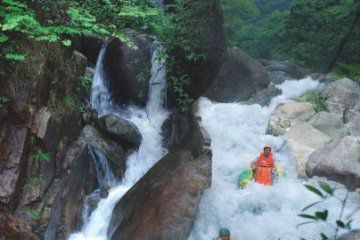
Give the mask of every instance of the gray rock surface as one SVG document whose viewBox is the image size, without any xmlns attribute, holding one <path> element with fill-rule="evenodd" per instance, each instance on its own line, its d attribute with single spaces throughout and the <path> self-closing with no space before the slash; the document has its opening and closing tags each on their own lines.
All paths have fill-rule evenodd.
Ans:
<svg viewBox="0 0 360 240">
<path fill-rule="evenodd" d="M 307 102 L 289 102 L 278 106 L 270 118 L 269 123 L 267 129 L 267 133 L 271 134 L 276 136 L 285 134 L 295 122 L 306 121 L 310 119 L 315 113 L 315 111 L 311 103 Z"/>
<path fill-rule="evenodd" d="M 305 122 L 299 122 L 292 126 L 289 130 L 284 136 L 289 140 L 289 145 L 290 149 L 294 156 L 295 165 L 298 173 L 302 176 L 305 176 L 305 165 L 307 162 L 310 155 L 318 148 L 323 146 L 331 141 L 331 138 L 313 127 L 309 124 Z"/>
<path fill-rule="evenodd" d="M 360 103 L 359 105 L 360 97 L 360 87 L 356 83 L 349 79 L 344 78 L 334 82 L 330 84 L 325 88 L 321 94 L 325 99 L 325 103 L 326 109 L 330 112 L 342 115 L 345 122 L 347 122 L 354 118 L 356 114 L 360 114 Z"/>
<path fill-rule="evenodd" d="M 141 134 L 139 130 L 135 124 L 119 117 L 111 114 L 107 115 L 105 115 L 99 118 L 98 122 L 99 124 L 100 129 L 106 134 L 124 145 L 128 145 L 138 147 L 140 145 L 142 138 Z"/>
<path fill-rule="evenodd" d="M 336 140 L 329 144 L 319 149 L 312 153 L 307 162 L 306 167 L 306 173 L 310 176 L 322 176 L 334 181 L 342 183 L 346 186 L 353 189 L 360 187 L 360 163 L 359 159 L 360 149 L 360 138 L 352 136 L 346 136 L 346 137 Z"/>
<path fill-rule="evenodd" d="M 326 112 L 322 111 L 315 114 L 309 121 L 309 123 L 317 129 L 324 133 L 333 138 L 336 138 L 343 137 L 345 133 L 344 129 L 344 124 L 342 118 L 342 116 L 338 114 Z"/>
</svg>

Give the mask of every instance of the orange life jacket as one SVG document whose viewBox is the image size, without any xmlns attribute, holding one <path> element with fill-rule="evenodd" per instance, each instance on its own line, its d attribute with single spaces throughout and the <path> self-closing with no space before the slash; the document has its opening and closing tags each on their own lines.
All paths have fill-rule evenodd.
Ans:
<svg viewBox="0 0 360 240">
<path fill-rule="evenodd" d="M 272 153 L 266 158 L 265 157 L 264 152 L 261 152 L 256 164 L 257 169 L 256 167 L 255 179 L 258 183 L 266 185 L 270 185 L 272 180 L 272 174 L 271 172 L 274 167 L 274 161 Z"/>
</svg>

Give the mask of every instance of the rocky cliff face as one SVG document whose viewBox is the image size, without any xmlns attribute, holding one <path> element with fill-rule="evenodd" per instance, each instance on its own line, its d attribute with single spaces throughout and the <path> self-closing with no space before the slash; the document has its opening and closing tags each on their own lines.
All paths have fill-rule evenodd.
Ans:
<svg viewBox="0 0 360 240">
<path fill-rule="evenodd" d="M 64 173 L 61 167 L 66 153 L 68 144 L 74 141 L 82 129 L 81 114 L 82 102 L 85 102 L 86 90 L 81 83 L 80 77 L 84 75 L 87 62 L 86 58 L 79 53 L 63 49 L 60 45 L 31 42 L 25 42 L 20 47 L 32 54 L 26 60 L 17 64 L 3 66 L 7 74 L 6 80 L 1 82 L 0 95 L 2 99 L 0 109 L 0 150 L 0 183 L 1 193 L 0 200 L 1 218 L 6 220 L 7 224 L 1 224 L 0 234 L 9 238 L 26 235 L 26 239 L 39 237 L 47 224 L 49 216 L 49 210 L 54 201 L 52 192 L 57 191 L 58 182 Z M 27 229 L 32 233 L 28 237 Z"/>
</svg>

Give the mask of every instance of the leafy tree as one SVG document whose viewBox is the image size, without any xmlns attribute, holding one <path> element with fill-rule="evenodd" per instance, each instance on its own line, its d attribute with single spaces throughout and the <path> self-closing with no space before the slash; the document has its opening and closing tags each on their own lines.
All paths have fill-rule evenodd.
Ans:
<svg viewBox="0 0 360 240">
<path fill-rule="evenodd" d="M 158 11 L 144 4 L 137 4 L 130 0 L 114 1 L 107 0 L 101 1 L 76 1 L 62 0 L 58 1 L 42 0 L 27 1 L 11 0 L 3 0 L 0 6 L 0 45 L 2 46 L 1 57 L 11 60 L 24 60 L 25 56 L 14 51 L 18 38 L 25 37 L 36 41 L 57 42 L 62 42 L 66 47 L 71 45 L 71 37 L 75 35 L 86 34 L 94 34 L 102 36 L 110 36 L 130 44 L 128 39 L 123 30 L 128 27 L 133 27 L 138 30 L 140 23 L 147 24 L 148 20 L 157 15 Z"/>
<path fill-rule="evenodd" d="M 353 26 L 358 24 L 354 19 L 354 7 L 355 1 L 351 0 L 295 0 L 290 9 L 290 13 L 286 20 L 283 38 L 284 43 L 278 54 L 283 56 L 287 56 L 299 63 L 317 70 L 327 70 L 329 62 L 333 60 L 335 55 L 338 60 L 348 62 L 355 62 L 360 60 L 360 50 L 356 47 L 359 42 L 360 34 L 360 28 Z M 343 45 L 339 51 L 338 45 Z M 351 32 L 352 36 L 347 35 Z M 345 38 L 346 45 L 343 43 Z"/>
</svg>

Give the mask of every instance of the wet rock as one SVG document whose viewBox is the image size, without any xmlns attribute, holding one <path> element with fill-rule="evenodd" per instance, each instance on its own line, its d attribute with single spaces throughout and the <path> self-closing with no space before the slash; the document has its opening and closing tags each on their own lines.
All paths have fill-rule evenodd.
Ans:
<svg viewBox="0 0 360 240">
<path fill-rule="evenodd" d="M 19 239 L 24 239 L 39 240 L 33 233 L 30 224 L 22 219 L 19 219 L 7 216 L 4 214 L 0 213 L 0 239 L 2 240 Z"/>
<path fill-rule="evenodd" d="M 125 160 L 124 151 L 122 146 L 113 141 L 103 134 L 97 129 L 88 125 L 83 128 L 79 140 L 84 142 L 90 146 L 98 150 L 105 155 L 110 162 L 110 166 L 112 167 L 114 173 L 121 179 L 125 171 L 126 166 L 125 165 Z M 67 166 L 70 163 L 66 163 Z"/>
<path fill-rule="evenodd" d="M 249 56 L 238 48 L 229 48 L 222 61 L 220 70 L 211 86 L 205 96 L 209 98 L 210 100 L 218 102 L 231 102 L 245 100 L 249 99 L 251 95 L 257 91 L 266 87 L 269 83 L 268 75 L 265 68 L 260 63 Z"/>
<path fill-rule="evenodd" d="M 325 103 L 326 109 L 330 112 L 342 115 L 345 123 L 349 121 L 354 118 L 356 114 L 360 113 L 360 87 L 356 83 L 349 79 L 344 78 L 334 82 L 330 84 L 325 88 L 321 94 L 325 99 Z"/>
<path fill-rule="evenodd" d="M 352 136 L 348 136 L 334 141 L 324 146 L 312 153 L 308 160 L 306 164 L 306 173 L 310 176 L 319 176 L 326 177 L 327 179 L 339 182 L 351 189 L 359 188 L 360 184 L 360 164 L 359 160 L 360 142 L 360 138 Z"/>
<path fill-rule="evenodd" d="M 47 151 L 51 153 L 54 156 L 56 153 L 59 142 L 65 138 L 70 142 L 74 140 L 80 133 L 81 129 L 81 114 L 79 110 L 73 109 L 59 109 L 58 111 L 52 112 L 46 107 L 41 107 L 35 117 L 35 119 L 32 128 L 32 132 L 37 135 L 38 138 L 42 140 L 45 146 Z"/>
<path fill-rule="evenodd" d="M 181 114 L 175 113 L 165 120 L 161 128 L 162 129 L 163 141 L 163 146 L 169 150 L 171 150 L 181 145 L 188 135 L 190 130 L 190 124 L 189 120 L 186 116 Z"/>
<path fill-rule="evenodd" d="M 78 65 L 79 64 L 83 66 L 86 66 L 88 60 L 87 59 L 83 54 L 75 50 L 74 52 L 73 50 L 73 54 L 72 57 L 75 61 L 75 63 L 76 61 Z"/>
<path fill-rule="evenodd" d="M 337 239 L 340 240 L 359 240 L 360 238 L 360 230 L 354 230 L 348 233 L 343 234 Z"/>
<path fill-rule="evenodd" d="M 285 134 L 290 128 L 293 125 L 297 122 L 306 121 L 308 120 L 316 113 L 311 103 L 307 102 L 288 102 L 290 103 L 283 104 L 277 107 L 273 114 L 271 116 L 267 129 L 267 133 L 271 134 L 276 136 Z"/>
<path fill-rule="evenodd" d="M 144 240 L 151 239 L 187 239 L 191 231 L 194 221 L 202 191 L 210 186 L 211 180 L 211 150 L 206 144 L 210 140 L 206 140 L 198 125 L 196 126 L 192 124 L 192 134 L 183 142 L 189 142 L 193 143 L 169 153 L 161 159 L 128 191 L 116 206 L 113 212 L 108 233 L 111 240 L 130 239 L 140 239 Z"/>
<path fill-rule="evenodd" d="M 93 79 L 94 75 L 94 69 L 89 67 L 87 67 L 86 66 L 84 75 L 92 79 Z"/>
<path fill-rule="evenodd" d="M 269 86 L 253 94 L 248 102 L 248 103 L 253 104 L 251 103 L 256 103 L 262 106 L 266 106 L 270 103 L 272 98 L 282 93 L 281 89 L 277 88 L 274 84 L 271 83 Z"/>
<path fill-rule="evenodd" d="M 344 135 L 344 130 L 342 129 L 344 126 L 342 119 L 342 116 L 338 114 L 326 112 L 322 111 L 315 114 L 309 121 L 309 123 L 317 129 L 324 133 L 333 138 L 337 138 L 345 136 Z"/>
<path fill-rule="evenodd" d="M 285 135 L 289 141 L 289 145 L 294 157 L 295 164 L 298 172 L 300 176 L 305 176 L 305 166 L 312 152 L 330 142 L 331 138 L 313 127 L 309 124 L 305 122 L 300 122 L 302 123 L 297 123 L 293 125 Z"/>
<path fill-rule="evenodd" d="M 106 40 L 98 36 L 86 34 L 84 35 L 82 35 L 80 39 L 80 45 L 78 50 L 83 54 L 84 54 L 89 61 L 94 65 L 96 64 L 97 58 L 101 49 L 102 46 L 105 41 Z"/>
<path fill-rule="evenodd" d="M 22 184 L 24 176 L 26 169 L 26 160 L 24 157 L 24 151 L 28 130 L 26 127 L 15 124 L 10 124 L 10 123 L 3 126 L 1 130 L 0 141 L 0 202 L 5 205 L 9 204 L 15 207 L 18 201 L 18 197 L 21 191 L 18 186 Z"/>
<path fill-rule="evenodd" d="M 51 210 L 51 215 L 49 221 L 49 225 L 45 233 L 52 235 L 56 234 L 56 239 L 64 240 L 68 238 L 70 232 L 80 228 L 81 224 L 81 218 L 83 199 L 95 189 L 97 185 L 96 171 L 93 162 L 94 160 L 90 151 L 91 151 L 87 143 L 81 138 L 74 143 L 68 150 L 64 161 L 65 165 L 64 165 L 66 176 L 62 179 L 63 184 L 59 193 Z"/>
<path fill-rule="evenodd" d="M 288 61 L 284 61 L 266 60 L 259 60 L 259 62 L 265 66 L 267 71 L 274 74 L 271 75 L 275 78 L 272 79 L 275 84 L 277 84 L 281 83 L 281 80 L 285 80 L 285 78 L 301 79 L 301 78 L 305 77 L 305 71 L 295 64 L 292 63 Z"/>
<path fill-rule="evenodd" d="M 107 186 L 103 186 L 100 190 L 100 197 L 103 198 L 107 198 L 107 197 L 109 193 L 109 189 L 111 189 Z"/>
<path fill-rule="evenodd" d="M 344 132 L 349 135 L 356 136 L 360 136 L 360 114 L 358 115 L 344 126 Z"/>
<path fill-rule="evenodd" d="M 98 115 L 95 109 L 94 109 L 89 106 L 88 106 L 82 111 L 81 118 L 82 116 L 82 121 L 83 125 L 93 125 L 97 122 L 98 118 Z"/>
<path fill-rule="evenodd" d="M 119 117 L 111 114 L 107 115 L 105 115 L 99 118 L 98 122 L 100 128 L 103 132 L 111 137 L 115 140 L 121 143 L 126 146 L 129 146 L 138 148 L 141 142 L 142 138 L 141 134 L 139 130 L 135 124 Z"/>
<path fill-rule="evenodd" d="M 117 101 L 122 104 L 126 104 L 130 102 L 140 106 L 145 106 L 148 98 L 148 93 L 150 76 L 152 52 L 151 49 L 152 39 L 145 35 L 135 35 L 135 32 L 128 31 L 127 34 L 137 47 L 136 50 L 128 47 L 126 43 L 123 43 L 117 40 L 113 40 L 108 44 L 104 59 L 104 67 L 109 79 L 110 88 Z"/>
</svg>

